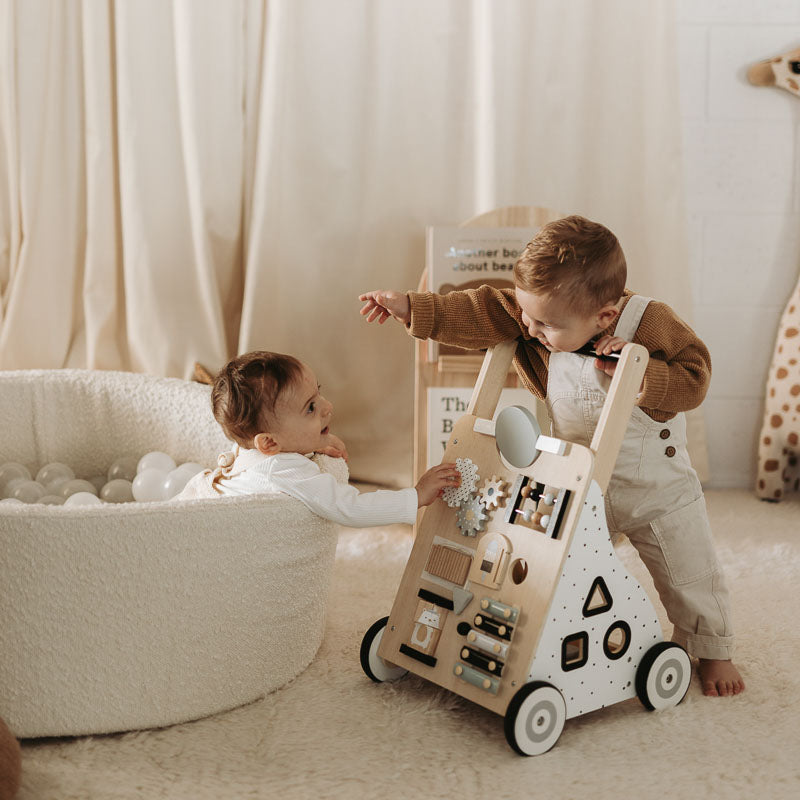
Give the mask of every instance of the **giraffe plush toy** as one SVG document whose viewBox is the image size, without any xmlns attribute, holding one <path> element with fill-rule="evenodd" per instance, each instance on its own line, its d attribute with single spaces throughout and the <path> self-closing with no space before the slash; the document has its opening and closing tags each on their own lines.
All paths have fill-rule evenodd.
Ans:
<svg viewBox="0 0 800 800">
<path fill-rule="evenodd" d="M 752 84 L 762 86 L 775 86 L 786 89 L 796 95 L 800 95 L 800 48 L 752 65 L 748 71 L 748 78 Z"/>
<path fill-rule="evenodd" d="M 759 453 L 756 492 L 761 499 L 776 501 L 782 499 L 786 491 L 797 490 L 800 486 L 800 472 L 797 468 L 800 453 L 800 280 L 783 311 L 768 376 L 764 418 L 759 443 Z"/>
<path fill-rule="evenodd" d="M 800 471 L 798 466 L 800 431 L 800 281 L 787 304 L 781 320 L 768 375 L 764 417 L 759 443 L 759 453 L 756 486 L 756 495 L 765 500 L 778 501 L 789 491 L 800 489 Z M 800 48 L 752 65 L 748 71 L 750 83 L 761 86 L 778 86 L 800 97 Z"/>
</svg>

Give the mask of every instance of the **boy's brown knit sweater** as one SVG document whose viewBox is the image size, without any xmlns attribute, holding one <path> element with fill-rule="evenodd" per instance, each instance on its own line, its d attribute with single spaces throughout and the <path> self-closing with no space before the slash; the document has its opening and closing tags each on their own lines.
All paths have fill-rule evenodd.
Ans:
<svg viewBox="0 0 800 800">
<path fill-rule="evenodd" d="M 519 340 L 513 362 L 524 386 L 540 398 L 545 398 L 550 352 L 536 339 L 531 337 L 521 319 L 521 313 L 513 290 L 482 286 L 476 289 L 456 291 L 444 295 L 410 292 L 411 321 L 407 327 L 411 335 L 469 349 L 484 349 L 510 339 Z M 651 301 L 647 306 L 633 341 L 646 347 L 650 355 L 638 406 L 655 421 L 666 421 L 679 413 L 699 406 L 706 394 L 711 374 L 711 363 L 707 348 L 691 329 L 664 303 Z M 599 335 L 614 334 L 619 317 Z M 623 298 L 622 309 L 634 292 L 626 289 Z"/>
</svg>

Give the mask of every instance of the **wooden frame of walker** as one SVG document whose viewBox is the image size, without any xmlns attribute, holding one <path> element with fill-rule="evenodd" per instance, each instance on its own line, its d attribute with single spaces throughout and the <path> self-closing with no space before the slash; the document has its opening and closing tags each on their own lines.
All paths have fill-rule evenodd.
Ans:
<svg viewBox="0 0 800 800">
<path fill-rule="evenodd" d="M 681 701 L 688 686 L 691 670 L 687 654 L 679 646 L 665 642 L 655 610 L 643 590 L 615 557 L 606 525 L 603 499 L 649 357 L 644 347 L 629 343 L 623 349 L 590 447 L 539 435 L 530 465 L 511 465 L 499 447 L 500 434 L 492 420 L 517 344 L 512 340 L 486 352 L 467 411 L 455 424 L 442 460 L 457 463 L 469 492 L 456 508 L 440 498 L 425 510 L 389 616 L 374 623 L 362 641 L 361 659 L 365 672 L 375 681 L 392 680 L 410 671 L 505 717 L 505 732 L 510 745 L 521 754 L 534 755 L 549 749 L 558 737 L 565 719 L 638 694 L 647 708 L 669 707 Z M 590 665 L 605 659 L 603 671 L 595 676 Z M 473 468 L 479 475 L 469 488 Z"/>
</svg>

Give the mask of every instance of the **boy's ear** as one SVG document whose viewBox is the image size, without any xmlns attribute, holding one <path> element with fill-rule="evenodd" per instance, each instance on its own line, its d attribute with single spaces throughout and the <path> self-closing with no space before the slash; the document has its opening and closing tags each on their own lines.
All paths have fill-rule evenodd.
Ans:
<svg viewBox="0 0 800 800">
<path fill-rule="evenodd" d="M 603 330 L 609 326 L 619 314 L 619 311 L 615 304 L 607 304 L 600 309 L 597 313 L 598 324 L 601 330 Z"/>
<path fill-rule="evenodd" d="M 256 435 L 253 440 L 254 446 L 261 454 L 269 456 L 274 455 L 280 452 L 280 447 L 278 443 L 270 433 L 264 432 Z"/>
</svg>

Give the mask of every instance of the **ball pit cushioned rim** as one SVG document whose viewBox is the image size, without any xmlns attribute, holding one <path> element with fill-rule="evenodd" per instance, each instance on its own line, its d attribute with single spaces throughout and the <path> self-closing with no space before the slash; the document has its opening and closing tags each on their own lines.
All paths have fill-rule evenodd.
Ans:
<svg viewBox="0 0 800 800">
<path fill-rule="evenodd" d="M 68 507 L 0 505 L 0 687 L 0 715 L 19 738 L 107 733 L 163 726 L 202 717 L 256 700 L 295 677 L 311 662 L 323 638 L 325 611 L 339 527 L 311 513 L 297 499 L 278 494 L 104 506 Z M 208 393 L 187 382 L 117 372 L 121 389 L 140 379 L 196 406 L 197 426 L 217 426 L 207 409 Z M 45 375 L 50 391 L 60 383 L 51 373 L 62 373 L 69 386 L 78 372 L 82 387 L 93 377 L 88 371 L 37 371 L 16 372 L 23 382 Z M 340 480 L 347 480 L 343 461 L 322 456 L 317 461 Z M 0 393 L 13 390 L 15 372 L 0 375 Z M 193 460 L 209 464 L 208 451 Z M 115 380 L 102 373 L 106 390 Z M 219 434 L 206 429 L 206 439 Z"/>
</svg>

